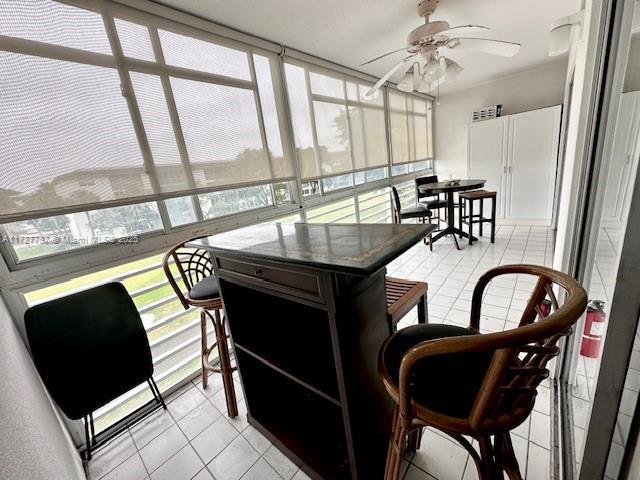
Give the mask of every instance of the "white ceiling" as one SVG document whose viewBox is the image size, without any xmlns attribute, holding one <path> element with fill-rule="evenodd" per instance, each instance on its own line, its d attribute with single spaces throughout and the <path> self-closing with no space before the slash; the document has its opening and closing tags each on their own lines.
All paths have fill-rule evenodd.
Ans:
<svg viewBox="0 0 640 480">
<path fill-rule="evenodd" d="M 395 54 L 366 67 L 358 67 L 361 63 L 381 54 L 404 46 L 407 34 L 424 21 L 416 13 L 417 0 L 153 0 L 166 5 L 302 51 L 380 77 L 402 57 L 402 53 Z M 580 0 L 442 0 L 431 20 L 446 20 L 453 26 L 470 23 L 490 26 L 491 31 L 478 36 L 522 43 L 521 51 L 512 59 L 471 52 L 453 52 L 449 56 L 465 67 L 465 71 L 441 93 L 464 89 L 483 82 L 531 68 L 557 59 L 548 57 L 547 52 L 550 23 L 558 18 L 579 10 Z M 399 81 L 398 75 L 391 80 Z"/>
</svg>

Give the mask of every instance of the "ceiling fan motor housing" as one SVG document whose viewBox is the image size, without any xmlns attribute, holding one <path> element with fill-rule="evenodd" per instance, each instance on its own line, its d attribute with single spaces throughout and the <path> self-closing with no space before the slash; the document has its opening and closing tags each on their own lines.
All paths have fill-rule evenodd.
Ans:
<svg viewBox="0 0 640 480">
<path fill-rule="evenodd" d="M 420 26 L 413 30 L 407 37 L 407 45 L 417 47 L 426 44 L 438 43 L 436 42 L 443 39 L 434 39 L 433 37 L 444 31 L 449 29 L 449 23 L 445 21 L 433 21 Z"/>
<path fill-rule="evenodd" d="M 417 11 L 419 16 L 423 17 L 427 17 L 433 14 L 440 0 L 423 0 L 418 4 Z"/>
</svg>

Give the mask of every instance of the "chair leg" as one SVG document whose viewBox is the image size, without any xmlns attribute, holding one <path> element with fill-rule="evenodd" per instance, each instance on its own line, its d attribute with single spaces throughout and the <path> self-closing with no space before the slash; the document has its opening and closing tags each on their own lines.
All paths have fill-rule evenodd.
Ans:
<svg viewBox="0 0 640 480">
<path fill-rule="evenodd" d="M 84 417 L 85 435 L 85 442 L 86 446 L 85 457 L 86 461 L 90 461 L 92 458 L 91 446 L 90 433 L 89 417 L 88 415 Z"/>
<path fill-rule="evenodd" d="M 480 198 L 480 204 L 479 213 L 480 217 L 479 232 L 479 236 L 482 237 L 483 235 L 483 207 L 484 199 L 482 198 Z"/>
<path fill-rule="evenodd" d="M 464 213 L 464 199 L 460 197 L 459 198 L 458 205 L 459 215 L 458 224 L 459 230 L 462 230 L 463 219 Z"/>
<path fill-rule="evenodd" d="M 220 363 L 220 367 L 225 394 L 228 413 L 230 418 L 236 417 L 238 413 L 237 403 L 233 378 L 233 369 L 231 365 L 230 357 L 227 338 L 224 319 L 222 319 L 219 310 L 215 310 L 215 315 L 214 324 L 217 340 Z"/>
<path fill-rule="evenodd" d="M 421 427 L 412 431 L 408 434 L 407 443 L 407 452 L 411 452 L 411 453 L 415 452 L 420 448 L 423 430 Z"/>
<path fill-rule="evenodd" d="M 429 244 L 430 250 L 432 253 L 433 249 L 433 235 L 431 234 L 429 234 Z"/>
<path fill-rule="evenodd" d="M 493 196 L 492 198 L 491 229 L 491 243 L 495 243 L 495 235 L 496 213 L 496 196 Z"/>
<path fill-rule="evenodd" d="M 418 315 L 418 323 L 423 324 L 428 323 L 428 306 L 427 297 L 425 294 L 420 300 L 417 305 L 418 309 L 417 311 Z"/>
<path fill-rule="evenodd" d="M 384 480 L 399 480 L 400 469 L 405 451 L 405 446 L 407 434 L 402 425 L 401 419 L 398 410 L 397 405 L 394 410 L 391 438 L 389 444 Z"/>
<path fill-rule="evenodd" d="M 208 381 L 209 371 L 208 367 L 209 363 L 208 356 L 207 325 L 206 313 L 204 309 L 201 309 L 200 316 L 201 338 L 201 353 L 202 385 L 205 390 L 208 385 Z"/>
<path fill-rule="evenodd" d="M 472 239 L 473 237 L 473 200 L 469 200 L 469 219 L 468 223 L 469 245 L 472 245 L 473 241 Z"/>
<path fill-rule="evenodd" d="M 523 480 L 515 453 L 509 431 L 495 435 L 495 443 L 496 457 L 498 472 L 503 471 L 506 473 L 510 480 Z"/>
<path fill-rule="evenodd" d="M 479 441 L 481 457 L 481 471 L 478 472 L 481 480 L 497 480 L 501 477 L 498 474 L 498 470 L 495 463 L 495 453 L 489 434 L 480 438 Z"/>
</svg>

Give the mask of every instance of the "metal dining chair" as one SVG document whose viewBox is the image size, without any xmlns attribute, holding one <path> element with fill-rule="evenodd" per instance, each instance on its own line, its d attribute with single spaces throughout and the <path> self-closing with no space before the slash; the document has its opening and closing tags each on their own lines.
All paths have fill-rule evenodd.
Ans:
<svg viewBox="0 0 640 480">
<path fill-rule="evenodd" d="M 418 205 L 406 208 L 402 208 L 398 192 L 395 186 L 392 186 L 393 204 L 393 223 L 401 223 L 403 219 L 416 219 L 421 223 L 429 223 L 432 215 L 431 211 L 423 205 Z M 429 242 L 430 250 L 432 250 L 432 232 L 429 235 Z M 425 239 L 425 245 L 427 240 Z"/>
<path fill-rule="evenodd" d="M 422 185 L 438 182 L 438 175 L 431 175 L 433 176 L 420 177 L 415 179 L 416 197 L 418 200 L 418 204 L 426 206 L 431 212 L 436 211 L 437 215 L 431 218 L 437 219 L 439 229 L 441 221 L 446 221 L 447 204 L 446 199 L 442 198 L 440 194 L 430 194 L 421 192 L 419 188 Z M 440 210 L 444 208 L 444 219 L 441 215 Z"/>
<path fill-rule="evenodd" d="M 473 293 L 469 328 L 440 324 L 415 325 L 398 331 L 383 344 L 379 358 L 379 372 L 385 387 L 395 406 L 384 480 L 397 480 L 404 455 L 416 432 L 427 426 L 435 428 L 457 440 L 470 454 L 476 465 L 481 480 L 503 479 L 503 471 L 512 480 L 522 479 L 509 432 L 526 420 L 533 408 L 539 384 L 550 374 L 546 364 L 559 353 L 558 340 L 570 333 L 572 327 L 586 309 L 587 297 L 585 290 L 571 276 L 545 267 L 532 265 L 506 265 L 489 270 L 479 280 Z M 533 275 L 538 278 L 517 328 L 496 333 L 479 334 L 482 299 L 486 287 L 492 279 L 507 274 Z M 479 454 L 465 436 L 477 440 L 480 450 Z M 556 296 L 556 291 L 562 291 L 562 297 Z"/>
</svg>

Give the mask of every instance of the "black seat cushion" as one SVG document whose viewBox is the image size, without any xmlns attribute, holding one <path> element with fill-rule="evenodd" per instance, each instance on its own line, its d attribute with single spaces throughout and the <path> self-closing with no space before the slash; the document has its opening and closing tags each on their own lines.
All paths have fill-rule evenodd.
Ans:
<svg viewBox="0 0 640 480">
<path fill-rule="evenodd" d="M 420 204 L 429 209 L 432 209 L 443 208 L 447 206 L 447 201 L 445 200 L 422 200 L 421 199 Z"/>
<path fill-rule="evenodd" d="M 205 300 L 214 298 L 219 297 L 219 284 L 217 279 L 214 275 L 210 275 L 212 276 L 207 277 L 195 284 L 189 292 L 189 297 L 194 300 Z"/>
<path fill-rule="evenodd" d="M 480 352 L 438 355 L 421 360 L 413 367 L 410 383 L 411 395 L 414 400 L 430 409 L 443 414 L 463 418 L 468 416 L 490 362 L 492 353 Z M 401 359 L 407 351 L 422 341 L 475 334 L 472 330 L 458 326 L 439 324 L 419 324 L 399 330 L 390 341 L 383 360 L 390 377 L 398 382 Z"/>
<path fill-rule="evenodd" d="M 401 211 L 401 218 L 411 218 L 430 217 L 431 213 L 426 207 L 419 205 L 413 207 L 403 208 Z"/>
<path fill-rule="evenodd" d="M 60 408 L 70 419 L 79 419 L 101 407 L 150 378 L 153 373 L 153 364 L 147 335 L 135 304 L 121 283 L 110 283 L 35 306 L 25 312 L 25 326 L 33 360 L 45 385 Z"/>
</svg>

